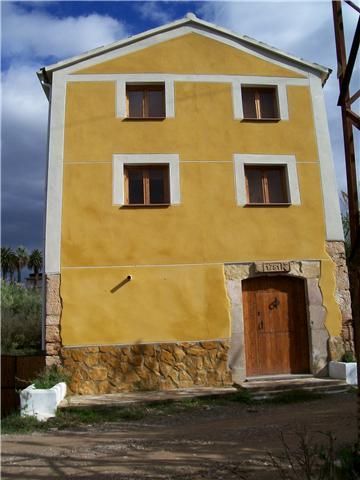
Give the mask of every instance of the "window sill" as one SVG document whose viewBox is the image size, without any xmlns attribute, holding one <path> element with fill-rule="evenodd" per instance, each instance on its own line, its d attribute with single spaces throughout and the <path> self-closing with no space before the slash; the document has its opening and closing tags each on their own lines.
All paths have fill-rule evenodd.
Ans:
<svg viewBox="0 0 360 480">
<path fill-rule="evenodd" d="M 162 203 L 158 204 L 128 204 L 122 205 L 121 209 L 122 208 L 145 208 L 167 208 L 171 206 L 171 204 L 169 203 Z"/>
<path fill-rule="evenodd" d="M 122 120 L 127 121 L 162 121 L 166 119 L 165 115 L 164 117 L 126 117 Z"/>
<path fill-rule="evenodd" d="M 243 206 L 247 207 L 288 207 L 292 205 L 291 203 L 248 203 Z"/>
<path fill-rule="evenodd" d="M 243 118 L 242 121 L 245 122 L 259 122 L 259 123 L 263 122 L 267 123 L 270 122 L 277 122 L 281 121 L 281 118 L 273 117 L 275 118 Z"/>
</svg>

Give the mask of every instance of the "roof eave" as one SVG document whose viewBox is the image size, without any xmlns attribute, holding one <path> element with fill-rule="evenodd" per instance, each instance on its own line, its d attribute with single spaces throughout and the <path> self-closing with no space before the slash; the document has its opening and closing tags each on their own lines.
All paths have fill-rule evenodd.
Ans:
<svg viewBox="0 0 360 480">
<path fill-rule="evenodd" d="M 42 68 L 37 74 L 41 82 L 44 78 L 45 73 L 48 77 L 48 83 L 52 83 L 52 73 L 63 68 L 68 67 L 77 63 L 134 43 L 141 40 L 148 38 L 157 34 L 166 32 L 182 26 L 191 24 L 204 27 L 213 31 L 219 32 L 231 38 L 252 46 L 265 52 L 275 54 L 282 58 L 285 58 L 296 64 L 303 69 L 307 69 L 318 75 L 321 79 L 324 86 L 332 70 L 324 66 L 304 60 L 263 43 L 247 36 L 242 36 L 224 28 L 199 19 L 192 14 L 187 17 L 127 38 L 113 43 L 107 46 L 102 46 L 84 53 Z"/>
</svg>

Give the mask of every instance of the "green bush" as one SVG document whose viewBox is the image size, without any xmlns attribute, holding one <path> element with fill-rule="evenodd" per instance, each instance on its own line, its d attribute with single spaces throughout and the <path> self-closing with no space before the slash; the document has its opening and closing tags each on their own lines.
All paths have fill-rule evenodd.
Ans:
<svg viewBox="0 0 360 480">
<path fill-rule="evenodd" d="M 30 354 L 40 350 L 41 340 L 41 314 L 42 304 L 40 292 L 32 289 L 28 289 L 20 284 L 2 282 L 1 283 L 1 309 L 2 327 L 1 344 L 2 354 Z"/>
<path fill-rule="evenodd" d="M 62 382 L 69 383 L 70 377 L 68 373 L 61 367 L 55 366 L 57 365 L 52 365 L 52 366 L 44 368 L 36 378 L 31 381 L 37 389 L 48 389 L 54 387 L 58 383 Z"/>
<path fill-rule="evenodd" d="M 350 351 L 348 351 L 344 353 L 341 358 L 341 361 L 347 363 L 355 362 L 356 361 L 354 356 L 352 352 Z"/>
</svg>

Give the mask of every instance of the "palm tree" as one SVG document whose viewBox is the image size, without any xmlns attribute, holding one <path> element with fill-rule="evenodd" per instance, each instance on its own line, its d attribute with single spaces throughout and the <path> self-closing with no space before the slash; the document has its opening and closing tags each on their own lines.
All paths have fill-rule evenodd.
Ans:
<svg viewBox="0 0 360 480">
<path fill-rule="evenodd" d="M 35 287 L 37 286 L 38 278 L 39 273 L 42 268 L 43 261 L 42 257 L 42 253 L 39 249 L 34 249 L 30 255 L 29 258 L 28 263 L 28 267 L 34 271 L 35 279 Z"/>
<path fill-rule="evenodd" d="M 11 249 L 11 251 L 9 260 L 9 264 L 10 282 L 14 284 L 14 280 L 15 272 L 17 269 L 17 264 L 18 262 L 16 253 Z"/>
<path fill-rule="evenodd" d="M 17 262 L 16 266 L 18 278 L 18 283 L 21 283 L 21 270 L 26 266 L 27 266 L 29 259 L 29 254 L 26 248 L 22 246 L 18 246 L 15 252 L 17 258 Z"/>
<path fill-rule="evenodd" d="M 3 280 L 5 280 L 7 275 L 11 270 L 12 266 L 13 258 L 14 253 L 11 247 L 1 247 L 1 264 L 2 276 Z"/>
</svg>

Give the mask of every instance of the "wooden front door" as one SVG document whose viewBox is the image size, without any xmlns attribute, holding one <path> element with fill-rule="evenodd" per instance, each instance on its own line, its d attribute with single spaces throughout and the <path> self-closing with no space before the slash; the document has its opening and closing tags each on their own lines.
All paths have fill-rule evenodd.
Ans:
<svg viewBox="0 0 360 480">
<path fill-rule="evenodd" d="M 309 373 L 309 346 L 304 284 L 302 280 L 297 278 L 281 276 L 272 277 L 255 277 L 243 281 L 243 300 L 246 360 L 246 372 L 248 376 L 255 375 Z"/>
</svg>

